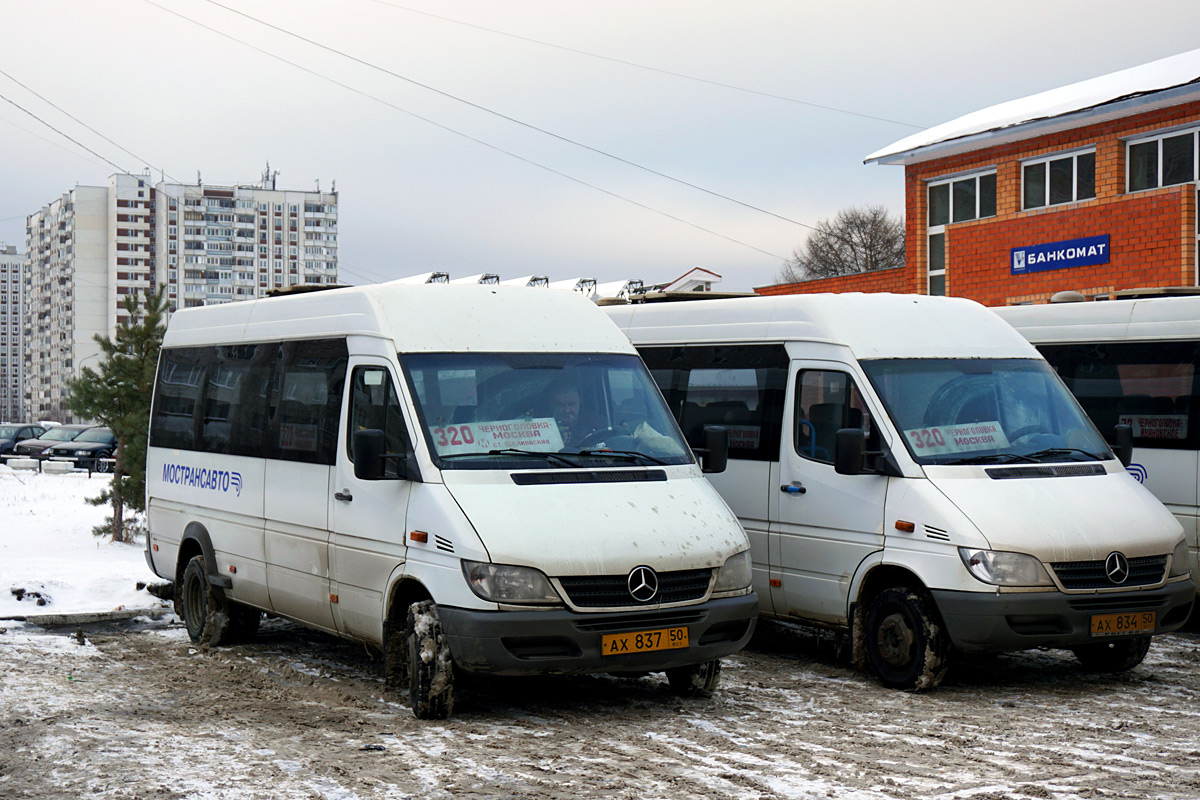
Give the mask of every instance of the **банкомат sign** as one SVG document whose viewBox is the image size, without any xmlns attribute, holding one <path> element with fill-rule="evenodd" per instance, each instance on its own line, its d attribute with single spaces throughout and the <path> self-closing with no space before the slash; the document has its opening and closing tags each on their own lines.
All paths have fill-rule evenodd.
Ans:
<svg viewBox="0 0 1200 800">
<path fill-rule="evenodd" d="M 1042 271 L 1083 266 L 1104 264 L 1109 262 L 1109 235 L 1103 235 L 1022 247 L 1011 248 L 1011 274 L 1016 275 Z"/>
</svg>

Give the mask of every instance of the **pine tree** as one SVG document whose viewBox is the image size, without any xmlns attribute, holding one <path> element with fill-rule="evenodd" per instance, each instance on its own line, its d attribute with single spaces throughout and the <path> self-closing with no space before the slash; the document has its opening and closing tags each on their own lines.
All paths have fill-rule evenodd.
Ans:
<svg viewBox="0 0 1200 800">
<path fill-rule="evenodd" d="M 85 366 L 77 377 L 68 382 L 70 410 L 78 417 L 95 421 L 112 429 L 118 440 L 111 484 L 101 495 L 89 501 L 96 505 L 111 503 L 112 515 L 108 522 L 94 531 L 99 535 L 110 534 L 113 542 L 132 541 L 133 535 L 123 513 L 127 507 L 136 511 L 145 511 L 145 467 L 150 408 L 159 352 L 164 334 L 166 306 L 161 288 L 155 293 L 146 290 L 144 307 L 136 295 L 125 296 L 124 307 L 129 319 L 118 325 L 114 341 L 98 334 L 94 338 L 105 356 L 97 371 Z"/>
</svg>

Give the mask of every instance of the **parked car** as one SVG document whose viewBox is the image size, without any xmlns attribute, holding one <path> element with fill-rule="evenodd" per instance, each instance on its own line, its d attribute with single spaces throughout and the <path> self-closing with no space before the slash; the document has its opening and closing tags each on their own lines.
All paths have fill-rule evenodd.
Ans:
<svg viewBox="0 0 1200 800">
<path fill-rule="evenodd" d="M 0 455 L 11 453 L 16 443 L 24 440 L 37 438 L 46 432 L 46 428 L 40 425 L 30 424 L 5 424 L 0 426 Z"/>
<path fill-rule="evenodd" d="M 63 457 L 75 457 L 77 466 L 91 469 L 97 472 L 108 472 L 112 470 L 112 463 L 106 459 L 111 458 L 117 447 L 117 437 L 111 429 L 103 427 L 93 427 L 82 432 L 72 440 L 49 446 L 43 451 L 42 458 Z"/>
<path fill-rule="evenodd" d="M 83 425 L 60 425 L 42 433 L 38 436 L 21 441 L 17 441 L 12 450 L 13 454 L 32 457 L 40 459 L 44 457 L 44 450 L 53 445 L 73 440 L 85 431 L 95 426 Z"/>
</svg>

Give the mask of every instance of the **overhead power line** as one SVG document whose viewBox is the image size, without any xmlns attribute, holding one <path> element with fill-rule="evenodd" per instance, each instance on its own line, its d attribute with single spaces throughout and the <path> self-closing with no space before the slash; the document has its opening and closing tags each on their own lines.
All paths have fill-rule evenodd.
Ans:
<svg viewBox="0 0 1200 800">
<path fill-rule="evenodd" d="M 811 226 L 793 219 L 635 162 L 519 119 L 466 99 L 360 58 L 269 22 L 215 0 L 203 0 L 208 3 L 278 32 L 382 73 L 520 126 L 690 188 L 801 227 L 817 230 Z"/>
<path fill-rule="evenodd" d="M 776 259 L 784 259 L 784 257 L 731 237 L 586 181 L 463 132 L 416 113 L 298 63 L 285 58 L 162 5 L 154 0 L 142 0 L 148 4 L 206 30 L 351 92 L 389 107 L 406 115 L 525 163 L 635 206 Z"/>
<path fill-rule="evenodd" d="M 126 170 L 54 126 L 48 122 L 1 93 L 0 98 L 17 108 L 51 130 L 75 144 L 114 168 L 119 172 L 127 174 L 131 174 Z"/>
<path fill-rule="evenodd" d="M 459 25 L 559 50 L 688 80 L 837 113 L 918 129 L 926 129 L 928 125 L 920 125 L 803 100 L 665 69 L 595 53 L 460 20 L 382 0 L 371 0 L 378 4 Z"/>
<path fill-rule="evenodd" d="M 146 166 L 150 166 L 151 162 L 142 158 L 73 115 L 38 92 L 0 68 L 0 74 L 7 78 L 63 114 L 128 155 L 133 157 Z M 165 173 L 162 174 L 178 184 L 176 179 Z"/>
</svg>

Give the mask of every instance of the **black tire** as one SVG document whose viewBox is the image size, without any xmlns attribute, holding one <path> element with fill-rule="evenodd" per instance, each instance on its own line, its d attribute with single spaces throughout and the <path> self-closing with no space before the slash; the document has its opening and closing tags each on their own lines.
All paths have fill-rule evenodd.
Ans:
<svg viewBox="0 0 1200 800">
<path fill-rule="evenodd" d="M 893 587 L 882 591 L 871 600 L 866 616 L 865 647 L 868 665 L 886 687 L 912 691 L 918 691 L 935 688 L 943 680 L 948 667 L 950 642 L 931 598 L 922 590 L 905 587 Z"/>
<path fill-rule="evenodd" d="M 249 626 L 250 609 L 228 600 L 209 584 L 203 555 L 196 555 L 189 561 L 183 573 L 182 586 L 179 592 L 182 617 L 190 639 L 194 643 L 214 646 L 230 642 L 236 631 L 231 623 L 236 617 L 242 626 Z M 257 630 L 258 612 L 253 610 L 253 627 Z"/>
<path fill-rule="evenodd" d="M 108 473 L 113 471 L 113 464 L 105 460 L 112 457 L 110 453 L 100 453 L 95 458 L 93 462 L 93 471 L 97 473 Z"/>
<path fill-rule="evenodd" d="M 1084 669 L 1095 672 L 1116 673 L 1132 669 L 1140 664 L 1147 655 L 1151 642 L 1151 636 L 1137 636 L 1119 639 L 1109 642 L 1092 643 L 1071 648 L 1073 653 Z"/>
<path fill-rule="evenodd" d="M 715 659 L 703 663 L 682 667 L 672 668 L 665 671 L 669 685 L 673 693 L 680 697 L 687 698 L 706 698 L 711 696 L 719 683 L 721 668 L 720 660 Z"/>
<path fill-rule="evenodd" d="M 449 647 L 438 617 L 436 605 L 431 599 L 411 604 L 407 612 L 405 633 L 409 679 L 410 703 L 414 715 L 420 719 L 446 719 L 452 711 L 453 701 L 454 669 Z"/>
</svg>

